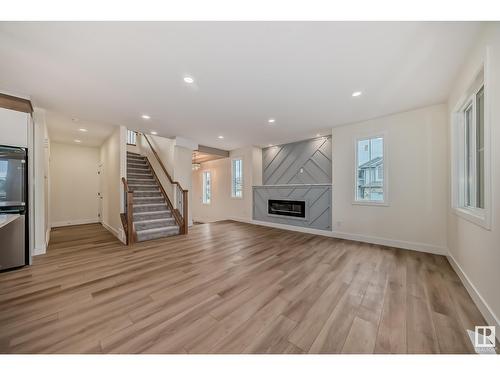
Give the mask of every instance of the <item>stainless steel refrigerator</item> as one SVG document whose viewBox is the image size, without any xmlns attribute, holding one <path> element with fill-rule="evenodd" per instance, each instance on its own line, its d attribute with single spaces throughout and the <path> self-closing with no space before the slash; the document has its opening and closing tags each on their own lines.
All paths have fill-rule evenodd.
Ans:
<svg viewBox="0 0 500 375">
<path fill-rule="evenodd" d="M 28 212 L 28 187 L 27 158 L 27 149 L 16 147 L 0 146 L 0 271 L 23 266 L 29 263 Z"/>
</svg>

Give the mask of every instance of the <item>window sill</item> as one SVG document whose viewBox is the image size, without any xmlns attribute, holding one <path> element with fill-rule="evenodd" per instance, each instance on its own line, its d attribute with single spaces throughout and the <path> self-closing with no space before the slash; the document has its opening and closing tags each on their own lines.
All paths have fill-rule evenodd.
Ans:
<svg viewBox="0 0 500 375">
<path fill-rule="evenodd" d="M 456 215 L 487 230 L 491 230 L 491 226 L 487 216 L 487 214 L 484 210 L 478 211 L 468 209 L 459 207 L 454 207 L 453 210 Z"/>
<path fill-rule="evenodd" d="M 362 205 L 371 206 L 379 206 L 388 207 L 389 205 L 389 203 L 385 201 L 356 201 L 356 200 L 351 203 L 354 205 L 359 205 L 364 206 Z"/>
</svg>

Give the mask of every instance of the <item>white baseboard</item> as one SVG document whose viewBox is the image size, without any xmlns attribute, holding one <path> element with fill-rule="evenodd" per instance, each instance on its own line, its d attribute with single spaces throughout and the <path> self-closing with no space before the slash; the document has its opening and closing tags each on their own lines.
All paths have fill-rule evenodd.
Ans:
<svg viewBox="0 0 500 375">
<path fill-rule="evenodd" d="M 231 220 L 270 227 L 281 229 L 326 236 L 336 238 L 362 242 L 393 247 L 430 253 L 438 255 L 448 255 L 448 249 L 443 246 L 439 246 L 423 243 L 413 242 L 370 236 L 348 233 L 335 231 L 321 230 L 281 224 L 259 221 L 251 219 L 232 217 Z"/>
<path fill-rule="evenodd" d="M 461 267 L 456 261 L 454 257 L 450 253 L 447 257 L 452 267 L 455 271 L 461 280 L 466 289 L 474 302 L 482 314 L 488 324 L 492 326 L 496 326 L 496 332 L 499 332 L 500 332 L 500 320 L 494 313 L 477 289 L 465 273 Z"/>
<path fill-rule="evenodd" d="M 51 227 L 48 227 L 46 233 L 45 239 L 46 241 L 45 240 L 46 244 L 46 248 L 49 244 L 50 240 Z"/>
<path fill-rule="evenodd" d="M 33 256 L 35 256 L 42 255 L 46 253 L 46 250 L 45 246 L 44 248 L 39 248 L 35 247 L 33 250 Z"/>
<path fill-rule="evenodd" d="M 93 223 L 97 223 L 99 222 L 99 218 L 93 218 L 91 219 L 85 219 L 73 220 L 57 222 L 53 222 L 51 225 L 52 228 L 56 227 L 60 227 L 76 225 L 89 224 Z"/>
<path fill-rule="evenodd" d="M 40 247 L 34 247 L 33 250 L 33 256 L 36 256 L 45 254 L 49 243 L 50 236 L 50 232 L 51 228 L 48 228 L 46 232 L 45 241 L 45 242 L 44 246 Z"/>
<path fill-rule="evenodd" d="M 391 239 L 379 237 L 356 234 L 346 233 L 342 232 L 332 231 L 332 237 L 362 242 L 399 248 L 403 249 L 423 252 L 430 253 L 438 255 L 448 255 L 448 250 L 446 247 L 424 243 Z"/>
<path fill-rule="evenodd" d="M 229 220 L 239 221 L 243 221 L 244 219 L 228 218 L 230 219 L 224 218 L 216 218 L 210 217 L 212 218 L 208 218 L 198 217 L 200 218 L 195 218 L 194 217 L 193 222 L 208 223 L 212 223 L 220 221 Z"/>
<path fill-rule="evenodd" d="M 126 244 L 125 234 L 122 228 L 117 229 L 108 224 L 103 221 L 101 221 L 101 223 L 105 229 L 106 229 L 110 232 L 116 237 L 123 243 Z"/>
</svg>

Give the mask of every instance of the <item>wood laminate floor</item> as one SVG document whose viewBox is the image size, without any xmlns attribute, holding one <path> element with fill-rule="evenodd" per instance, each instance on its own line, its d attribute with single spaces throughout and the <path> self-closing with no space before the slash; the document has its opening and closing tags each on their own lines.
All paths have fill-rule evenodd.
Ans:
<svg viewBox="0 0 500 375">
<path fill-rule="evenodd" d="M 100 225 L 94 224 L 54 229 L 47 255 L 35 257 L 33 266 L 0 275 L 0 352 L 7 353 L 470 353 L 475 351 L 465 331 L 486 323 L 445 257 L 227 221 L 193 226 L 188 235 L 146 242 L 127 247 L 121 244 Z"/>
</svg>

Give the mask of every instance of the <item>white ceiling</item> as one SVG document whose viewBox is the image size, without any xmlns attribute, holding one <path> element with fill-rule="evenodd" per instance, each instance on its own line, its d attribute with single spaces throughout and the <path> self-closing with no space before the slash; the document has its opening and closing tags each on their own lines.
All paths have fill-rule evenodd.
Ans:
<svg viewBox="0 0 500 375">
<path fill-rule="evenodd" d="M 453 80 L 482 25 L 474 22 L 162 22 L 152 23 L 134 22 L 2 23 L 0 27 L 0 90 L 31 97 L 35 105 L 94 123 L 117 124 L 144 131 L 156 130 L 162 137 L 180 136 L 208 146 L 230 149 L 252 144 L 263 145 L 289 142 L 327 132 L 334 126 L 446 101 Z M 184 75 L 194 76 L 195 84 L 189 85 L 183 82 Z M 362 96 L 353 99 L 351 92 L 364 91 Z M 141 120 L 142 113 L 151 114 L 151 120 Z M 276 125 L 268 126 L 267 119 L 276 118 Z"/>
<path fill-rule="evenodd" d="M 105 139 L 109 137 L 115 128 L 116 127 L 110 124 L 96 123 L 62 114 L 57 112 L 47 111 L 45 116 L 51 141 L 63 143 L 72 143 L 92 147 L 97 147 L 101 146 Z M 82 131 L 79 129 L 84 129 L 88 131 Z M 74 141 L 79 139 L 80 143 Z"/>
</svg>

